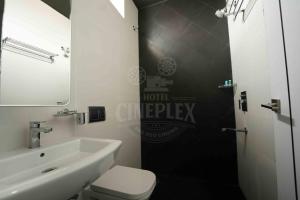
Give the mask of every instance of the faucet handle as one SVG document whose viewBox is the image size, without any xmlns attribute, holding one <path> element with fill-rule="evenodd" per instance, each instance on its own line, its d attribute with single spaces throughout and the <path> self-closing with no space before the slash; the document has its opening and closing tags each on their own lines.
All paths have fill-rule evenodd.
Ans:
<svg viewBox="0 0 300 200">
<path fill-rule="evenodd" d="M 39 128 L 42 123 L 46 123 L 48 121 L 31 121 L 30 123 L 30 127 L 33 128 Z"/>
</svg>

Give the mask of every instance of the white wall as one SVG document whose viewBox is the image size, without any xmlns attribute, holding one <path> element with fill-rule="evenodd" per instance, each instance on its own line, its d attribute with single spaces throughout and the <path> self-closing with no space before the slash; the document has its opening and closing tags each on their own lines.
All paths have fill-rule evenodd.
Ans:
<svg viewBox="0 0 300 200">
<path fill-rule="evenodd" d="M 48 120 L 55 131 L 47 137 L 54 139 L 67 136 L 71 136 L 75 133 L 81 136 L 119 139 L 123 141 L 123 145 L 119 155 L 118 163 L 129 166 L 139 167 L 141 161 L 140 120 L 137 119 L 122 123 L 117 118 L 116 114 L 119 104 L 129 102 L 139 105 L 139 86 L 132 84 L 128 77 L 128 73 L 131 69 L 138 70 L 138 33 L 132 30 L 133 25 L 138 26 L 138 11 L 131 0 L 125 0 L 125 18 L 123 18 L 108 0 L 72 0 L 72 91 L 70 109 L 75 107 L 79 111 L 87 111 L 87 106 L 105 106 L 107 111 L 107 121 L 100 123 L 88 124 L 81 126 L 74 125 L 74 121 L 70 118 L 62 118 L 56 119 L 51 116 L 61 108 L 0 108 L 0 152 L 4 152 L 27 146 L 28 125 L 30 120 Z M 122 114 L 127 113 L 125 109 Z M 46 139 L 44 135 L 42 140 Z"/>
<path fill-rule="evenodd" d="M 89 0 L 88 4 L 85 0 L 73 0 L 72 21 L 73 53 L 74 61 L 73 63 L 76 70 L 76 92 L 75 96 L 77 108 L 81 111 L 87 111 L 88 106 L 105 106 L 107 113 L 107 120 L 101 123 L 89 124 L 82 126 L 78 126 L 76 130 L 76 135 L 92 137 L 101 137 L 115 139 L 122 139 L 123 145 L 119 155 L 119 163 L 128 166 L 140 167 L 141 153 L 140 122 L 139 118 L 128 121 L 123 123 L 118 120 L 118 108 L 121 103 L 133 103 L 139 106 L 139 84 L 132 84 L 128 77 L 131 70 L 138 70 L 139 61 L 138 56 L 138 32 L 133 31 L 132 26 L 138 26 L 138 11 L 134 4 L 131 0 L 125 0 L 125 17 L 124 19 L 109 0 Z M 127 112 L 125 109 L 121 112 Z"/>
<path fill-rule="evenodd" d="M 240 187 L 248 200 L 277 200 L 276 158 L 275 151 L 275 139 L 273 121 L 273 113 L 260 107 L 261 104 L 267 104 L 271 100 L 270 81 L 270 71 L 267 58 L 267 39 L 263 9 L 263 4 L 262 0 L 258 0 L 245 23 L 242 21 L 241 16 L 234 22 L 232 16 L 228 20 L 229 24 L 230 40 L 232 62 L 233 78 L 237 85 L 237 90 L 235 96 L 235 104 L 236 124 L 237 128 L 242 128 L 247 127 L 249 132 L 247 136 L 243 134 L 239 134 L 237 138 L 239 179 Z M 244 113 L 239 109 L 238 102 L 241 91 L 247 91 L 248 99 L 248 112 Z"/>
</svg>

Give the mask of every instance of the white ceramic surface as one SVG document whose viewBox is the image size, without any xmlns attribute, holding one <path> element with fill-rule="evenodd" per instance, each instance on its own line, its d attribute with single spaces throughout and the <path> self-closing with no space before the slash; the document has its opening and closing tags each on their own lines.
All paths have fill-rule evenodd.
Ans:
<svg viewBox="0 0 300 200">
<path fill-rule="evenodd" d="M 156 178 L 155 174 L 149 171 L 140 169 L 132 168 L 121 166 L 116 166 L 111 169 L 98 179 L 91 185 L 90 191 L 86 191 L 87 195 L 91 195 L 89 196 L 93 198 L 86 198 L 89 199 L 110 200 L 114 199 L 115 200 L 144 200 L 149 199 L 156 186 Z M 107 198 L 104 196 L 110 196 Z"/>
<path fill-rule="evenodd" d="M 117 140 L 111 140 L 84 138 L 71 138 L 66 141 L 54 144 L 49 144 L 41 148 L 32 150 L 26 149 L 6 155 L 0 155 L 0 200 L 65 200 L 69 198 L 73 195 L 79 192 L 87 185 L 95 180 L 112 166 L 114 162 L 115 155 L 120 147 L 122 142 Z M 55 170 L 45 173 L 42 172 L 50 169 L 55 167 Z"/>
</svg>

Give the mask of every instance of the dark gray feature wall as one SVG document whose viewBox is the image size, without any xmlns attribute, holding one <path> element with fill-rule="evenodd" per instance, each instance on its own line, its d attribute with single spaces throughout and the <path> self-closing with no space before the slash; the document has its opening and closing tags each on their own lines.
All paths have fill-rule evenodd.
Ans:
<svg viewBox="0 0 300 200">
<path fill-rule="evenodd" d="M 157 5 L 164 2 L 169 1 L 167 0 L 133 0 L 135 4 L 136 4 L 139 9 L 142 9 L 148 7 Z"/>
<path fill-rule="evenodd" d="M 143 168 L 154 171 L 158 176 L 188 177 L 212 182 L 216 184 L 220 183 L 237 184 L 236 136 L 232 133 L 221 133 L 221 127 L 235 127 L 233 93 L 231 89 L 220 90 L 217 86 L 232 77 L 227 19 L 219 19 L 214 16 L 216 10 L 225 6 L 225 0 L 171 0 L 151 6 L 142 5 L 143 1 L 136 0 L 136 4 L 140 6 L 139 15 L 141 98 L 142 120 L 142 160 Z M 187 119 L 190 110 L 195 121 L 191 117 Z M 188 104 L 190 109 L 186 108 Z"/>
<path fill-rule="evenodd" d="M 70 1 L 72 0 L 42 0 L 43 2 L 47 4 L 54 9 L 63 15 L 68 18 L 70 18 L 71 9 L 71 5 Z"/>
</svg>

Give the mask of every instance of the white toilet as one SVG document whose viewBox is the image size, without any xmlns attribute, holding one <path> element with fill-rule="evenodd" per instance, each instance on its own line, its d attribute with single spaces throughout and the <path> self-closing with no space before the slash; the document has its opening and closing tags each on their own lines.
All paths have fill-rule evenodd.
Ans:
<svg viewBox="0 0 300 200">
<path fill-rule="evenodd" d="M 116 166 L 108 171 L 91 185 L 90 189 L 84 192 L 83 196 L 85 200 L 146 200 L 150 199 L 150 197 L 156 185 L 156 176 L 152 172 L 144 170 L 120 166 Z"/>
</svg>

